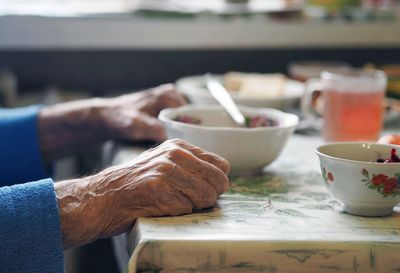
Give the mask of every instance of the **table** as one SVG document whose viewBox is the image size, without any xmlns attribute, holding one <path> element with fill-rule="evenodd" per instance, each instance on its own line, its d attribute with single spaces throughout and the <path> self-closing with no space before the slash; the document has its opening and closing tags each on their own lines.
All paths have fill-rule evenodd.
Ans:
<svg viewBox="0 0 400 273">
<path fill-rule="evenodd" d="M 221 197 L 213 208 L 186 216 L 139 219 L 131 232 L 120 236 L 115 239 L 118 258 L 128 264 L 128 272 L 180 272 L 306 272 L 400 272 L 400 208 L 396 207 L 394 214 L 388 217 L 374 218 L 352 216 L 341 211 L 339 203 L 331 197 L 323 185 L 317 158 L 314 152 L 315 148 L 322 143 L 321 137 L 294 135 L 289 141 L 280 157 L 266 169 L 262 176 L 233 178 L 231 190 Z M 114 163 L 126 160 L 132 156 L 130 149 L 121 149 L 116 155 Z"/>
</svg>

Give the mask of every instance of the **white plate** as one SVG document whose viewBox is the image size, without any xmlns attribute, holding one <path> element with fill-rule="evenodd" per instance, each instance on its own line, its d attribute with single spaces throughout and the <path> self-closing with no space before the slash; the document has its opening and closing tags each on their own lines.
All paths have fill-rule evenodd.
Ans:
<svg viewBox="0 0 400 273">
<path fill-rule="evenodd" d="M 240 105 L 255 107 L 263 107 L 279 109 L 285 109 L 293 107 L 300 100 L 303 95 L 304 89 L 304 84 L 298 81 L 291 80 L 287 80 L 283 92 L 282 96 L 272 98 L 268 97 L 263 98 L 257 97 L 246 97 L 230 92 L 231 95 L 236 103 Z M 217 102 L 209 93 L 205 84 L 205 80 L 203 75 L 199 75 L 195 76 L 190 76 L 179 79 L 176 83 L 177 90 L 184 94 L 193 104 L 198 104 L 202 105 L 209 104 L 217 104 Z M 217 77 L 221 79 L 222 75 Z"/>
</svg>

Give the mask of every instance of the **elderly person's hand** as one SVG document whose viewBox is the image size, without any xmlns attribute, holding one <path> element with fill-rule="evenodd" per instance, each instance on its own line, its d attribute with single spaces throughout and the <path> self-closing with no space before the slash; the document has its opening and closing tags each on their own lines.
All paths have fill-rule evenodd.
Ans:
<svg viewBox="0 0 400 273">
<path fill-rule="evenodd" d="M 166 139 L 165 133 L 162 125 L 157 118 L 158 113 L 164 108 L 181 106 L 186 103 L 182 95 L 175 90 L 173 85 L 167 84 L 148 90 L 114 98 L 99 98 L 84 100 L 68 103 L 64 103 L 53 106 L 43 108 L 39 114 L 39 135 L 42 151 L 47 162 L 62 156 L 68 155 L 78 151 L 85 147 L 98 144 L 108 139 L 127 140 L 131 141 L 144 140 L 151 140 L 160 142 Z"/>
<path fill-rule="evenodd" d="M 107 101 L 107 106 L 105 110 L 102 114 L 102 119 L 111 137 L 116 139 L 135 140 L 145 140 L 164 141 L 166 137 L 164 129 L 161 123 L 157 118 L 160 111 L 165 108 L 176 107 L 180 106 L 186 103 L 182 95 L 176 92 L 173 85 L 169 84 L 160 86 L 149 91 L 135 93 L 114 98 Z"/>
<path fill-rule="evenodd" d="M 129 229 L 134 223 L 137 218 L 142 217 L 186 214 L 196 210 L 213 206 L 218 196 L 227 190 L 229 181 L 227 177 L 230 167 L 228 162 L 219 156 L 205 151 L 182 140 L 169 140 L 157 147 L 145 152 L 140 156 L 125 164 L 109 168 L 95 175 L 80 179 L 60 182 L 55 184 L 56 195 L 58 200 L 65 248 L 81 245 L 97 239 L 120 233 Z"/>
</svg>

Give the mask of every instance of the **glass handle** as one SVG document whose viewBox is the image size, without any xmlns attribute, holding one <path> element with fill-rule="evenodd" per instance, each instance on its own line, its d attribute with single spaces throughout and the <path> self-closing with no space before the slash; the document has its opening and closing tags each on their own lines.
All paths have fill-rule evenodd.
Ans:
<svg viewBox="0 0 400 273">
<path fill-rule="evenodd" d="M 321 79 L 311 79 L 306 82 L 305 87 L 305 91 L 301 101 L 301 111 L 303 115 L 306 119 L 313 119 L 317 118 L 317 115 L 312 104 L 312 100 L 314 92 L 323 90 L 322 89 L 322 84 L 320 80 Z"/>
</svg>

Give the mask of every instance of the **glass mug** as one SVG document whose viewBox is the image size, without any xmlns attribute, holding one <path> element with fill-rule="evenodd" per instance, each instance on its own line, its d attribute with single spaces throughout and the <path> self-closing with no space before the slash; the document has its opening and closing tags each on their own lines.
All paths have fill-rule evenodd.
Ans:
<svg viewBox="0 0 400 273">
<path fill-rule="evenodd" d="M 347 68 L 342 69 L 323 71 L 319 79 L 312 79 L 306 82 L 306 91 L 302 101 L 302 112 L 307 117 L 315 116 L 311 110 L 316 91 L 320 91 L 322 102 L 323 132 L 323 138 L 327 141 L 376 141 L 379 137 L 382 128 L 383 116 L 383 100 L 387 82 L 386 76 L 384 72 L 372 69 L 363 69 Z"/>
</svg>

